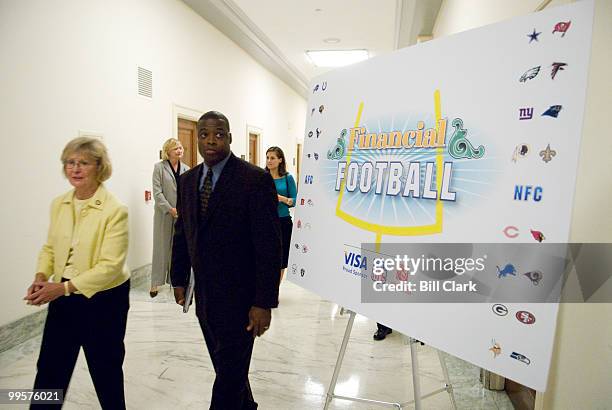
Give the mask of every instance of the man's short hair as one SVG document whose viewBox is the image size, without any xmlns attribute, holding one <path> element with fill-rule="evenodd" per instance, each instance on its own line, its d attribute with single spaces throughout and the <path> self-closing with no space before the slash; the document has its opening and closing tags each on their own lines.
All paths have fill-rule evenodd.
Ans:
<svg viewBox="0 0 612 410">
<path fill-rule="evenodd" d="M 199 118 L 198 123 L 206 120 L 207 119 L 213 119 L 220 120 L 225 122 L 227 126 L 228 132 L 230 131 L 230 125 L 229 121 L 225 115 L 220 112 L 216 111 L 209 111 L 205 113 Z"/>
</svg>

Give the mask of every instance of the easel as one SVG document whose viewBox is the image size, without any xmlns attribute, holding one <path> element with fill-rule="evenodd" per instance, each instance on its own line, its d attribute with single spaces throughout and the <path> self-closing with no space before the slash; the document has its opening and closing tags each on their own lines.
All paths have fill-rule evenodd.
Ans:
<svg viewBox="0 0 612 410">
<path fill-rule="evenodd" d="M 440 351 L 436 349 L 444 375 L 445 386 L 421 396 L 418 359 L 416 344 L 418 341 L 412 338 L 407 339 L 410 345 L 414 394 L 414 399 L 410 401 L 401 403 L 381 401 L 363 398 L 342 396 L 335 394 L 335 389 L 338 377 L 341 367 L 356 315 L 353 311 L 347 310 L 350 315 L 345 331 L 329 388 L 326 397 L 324 410 L 328 410 L 330 404 L 333 399 L 337 399 L 394 407 L 400 410 L 405 409 L 407 405 L 414 403 L 416 410 L 422 410 L 421 400 L 426 398 L 445 391 L 449 394 L 453 409 L 457 410 L 453 389 L 449 379 L 448 370 Z M 340 314 L 342 315 L 345 310 L 342 308 Z"/>
</svg>

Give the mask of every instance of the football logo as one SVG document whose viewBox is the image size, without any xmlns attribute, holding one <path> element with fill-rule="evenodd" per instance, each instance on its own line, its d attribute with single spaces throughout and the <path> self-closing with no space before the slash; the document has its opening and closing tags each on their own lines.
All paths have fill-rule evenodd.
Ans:
<svg viewBox="0 0 612 410">
<path fill-rule="evenodd" d="M 536 320 L 534 315 L 529 312 L 525 311 L 518 311 L 515 316 L 517 320 L 524 324 L 530 325 L 534 323 L 535 323 Z"/>
</svg>

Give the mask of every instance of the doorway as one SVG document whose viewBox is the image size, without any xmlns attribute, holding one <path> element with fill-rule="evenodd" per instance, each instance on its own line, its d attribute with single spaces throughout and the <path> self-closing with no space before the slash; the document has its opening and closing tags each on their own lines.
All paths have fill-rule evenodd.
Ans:
<svg viewBox="0 0 612 410">
<path fill-rule="evenodd" d="M 183 146 L 184 150 L 183 162 L 191 168 L 197 165 L 197 122 L 192 120 L 178 118 L 178 122 L 177 137 Z"/>
<path fill-rule="evenodd" d="M 259 142 L 259 135 L 251 132 L 250 131 L 248 136 L 249 138 L 248 161 L 252 164 L 258 166 L 259 166 L 258 162 L 259 154 L 258 150 Z"/>
<path fill-rule="evenodd" d="M 262 150 L 261 144 L 262 142 L 262 135 L 263 131 L 261 128 L 257 127 L 247 124 L 246 131 L 246 157 L 248 162 L 256 166 L 260 166 L 260 158 Z"/>
</svg>

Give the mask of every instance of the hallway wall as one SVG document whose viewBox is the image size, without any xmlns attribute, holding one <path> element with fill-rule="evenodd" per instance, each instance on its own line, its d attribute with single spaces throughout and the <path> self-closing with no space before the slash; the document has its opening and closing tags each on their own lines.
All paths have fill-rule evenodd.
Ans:
<svg viewBox="0 0 612 410">
<path fill-rule="evenodd" d="M 46 236 L 51 199 L 71 188 L 62 174 L 59 158 L 63 146 L 81 130 L 101 132 L 114 165 L 114 174 L 106 186 L 129 207 L 130 233 L 129 267 L 133 269 L 151 262 L 153 203 L 144 204 L 144 190 L 151 188 L 151 174 L 163 141 L 173 135 L 173 103 L 202 112 L 214 109 L 224 112 L 230 120 L 233 136 L 232 150 L 239 156 L 246 153 L 246 124 L 263 129 L 262 146 L 278 145 L 285 149 L 291 173 L 296 141 L 302 138 L 307 102 L 179 0 L 84 1 L 78 0 L 0 0 L 0 132 L 5 150 L 3 192 L 4 198 L 0 222 L 5 237 L 0 248 L 3 284 L 0 288 L 0 326 L 38 310 L 21 300 L 33 277 L 38 252 Z M 148 99 L 137 95 L 137 65 L 153 71 L 153 99 Z"/>
</svg>

